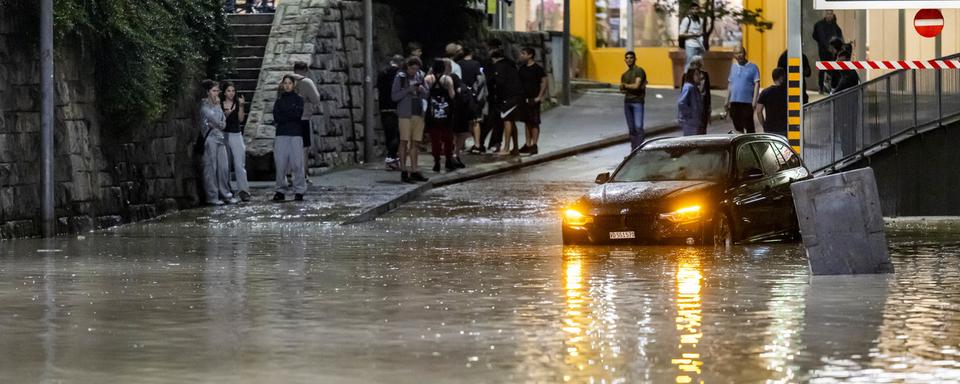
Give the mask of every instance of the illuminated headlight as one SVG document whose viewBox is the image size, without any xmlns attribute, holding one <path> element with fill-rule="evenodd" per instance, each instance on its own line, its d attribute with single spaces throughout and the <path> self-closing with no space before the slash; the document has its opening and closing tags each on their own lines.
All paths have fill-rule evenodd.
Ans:
<svg viewBox="0 0 960 384">
<path fill-rule="evenodd" d="M 672 212 L 660 214 L 659 219 L 666 220 L 677 223 L 682 223 L 700 220 L 701 216 L 701 206 L 690 206 Z"/>
<path fill-rule="evenodd" d="M 565 210 L 563 215 L 564 221 L 567 225 L 576 226 L 582 226 L 587 224 L 593 221 L 592 218 L 584 214 L 577 210 L 572 208 L 569 208 Z"/>
</svg>

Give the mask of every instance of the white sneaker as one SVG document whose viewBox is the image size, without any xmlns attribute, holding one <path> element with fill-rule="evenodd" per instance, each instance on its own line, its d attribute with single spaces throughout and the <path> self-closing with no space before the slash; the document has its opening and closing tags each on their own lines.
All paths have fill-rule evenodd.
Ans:
<svg viewBox="0 0 960 384">
<path fill-rule="evenodd" d="M 239 202 L 239 200 L 235 197 L 231 197 L 225 201 L 229 204 L 238 204 Z"/>
<path fill-rule="evenodd" d="M 207 203 L 210 205 L 217 206 L 221 206 L 225 204 L 224 201 L 220 200 L 215 200 L 213 201 L 208 201 Z"/>
</svg>

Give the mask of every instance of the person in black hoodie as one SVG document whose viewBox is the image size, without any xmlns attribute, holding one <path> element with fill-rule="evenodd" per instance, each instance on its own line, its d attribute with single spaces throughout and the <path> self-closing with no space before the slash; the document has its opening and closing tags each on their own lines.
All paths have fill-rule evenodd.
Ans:
<svg viewBox="0 0 960 384">
<path fill-rule="evenodd" d="M 276 192 L 273 198 L 274 201 L 283 201 L 290 188 L 287 187 L 286 175 L 290 173 L 293 177 L 293 184 L 292 191 L 295 195 L 295 200 L 302 201 L 307 188 L 304 170 L 302 126 L 301 121 L 304 108 L 304 99 L 295 92 L 294 93 L 296 81 L 292 75 L 285 75 L 281 83 L 280 95 L 274 104 L 273 111 L 274 124 L 276 128 L 274 147 L 274 156 L 276 172 Z"/>
<path fill-rule="evenodd" d="M 504 52 L 498 48 L 491 52 L 491 59 L 494 64 L 490 82 L 492 86 L 491 90 L 496 93 L 497 105 L 494 109 L 499 116 L 503 123 L 503 141 L 498 155 L 519 155 L 518 135 L 515 129 L 515 123 L 521 116 L 519 108 L 520 104 L 523 100 L 523 90 L 520 83 L 519 73 L 515 63 L 506 58 Z M 509 147 L 512 141 L 513 147 Z"/>
</svg>

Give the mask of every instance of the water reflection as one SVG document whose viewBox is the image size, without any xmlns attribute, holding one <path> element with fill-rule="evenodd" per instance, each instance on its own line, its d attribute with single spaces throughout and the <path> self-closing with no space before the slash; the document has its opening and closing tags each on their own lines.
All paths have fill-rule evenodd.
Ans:
<svg viewBox="0 0 960 384">
<path fill-rule="evenodd" d="M 677 366 L 678 372 L 675 379 L 676 383 L 684 384 L 696 382 L 704 383 L 700 377 L 703 365 L 698 347 L 703 336 L 702 329 L 703 318 L 701 293 L 703 276 L 700 269 L 701 267 L 700 250 L 689 248 L 682 250 L 677 261 L 676 284 L 676 328 L 679 333 L 678 353 L 670 362 Z"/>
</svg>

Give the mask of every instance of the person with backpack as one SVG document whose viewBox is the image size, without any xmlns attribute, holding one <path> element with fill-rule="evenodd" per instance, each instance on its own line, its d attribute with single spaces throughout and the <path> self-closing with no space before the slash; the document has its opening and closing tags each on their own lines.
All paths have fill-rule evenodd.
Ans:
<svg viewBox="0 0 960 384">
<path fill-rule="evenodd" d="M 703 56 L 705 50 L 703 39 L 702 23 L 700 17 L 701 10 L 698 2 L 692 2 L 689 7 L 685 17 L 680 21 L 678 41 L 680 46 L 685 50 L 685 70 L 694 56 Z"/>
<path fill-rule="evenodd" d="M 405 62 L 402 70 L 398 71 L 393 83 L 391 93 L 392 100 L 397 103 L 397 109 L 399 136 L 400 141 L 399 150 L 401 177 L 401 182 L 424 182 L 428 180 L 418 170 L 419 145 L 423 138 L 425 110 L 423 102 L 428 90 L 424 85 L 423 76 L 420 70 L 422 63 L 418 57 L 410 57 Z"/>
<path fill-rule="evenodd" d="M 463 73 L 463 81 L 469 89 L 470 100 L 468 100 L 464 118 L 467 122 L 469 130 L 474 140 L 474 145 L 468 150 L 472 153 L 481 154 L 485 152 L 481 133 L 481 123 L 486 95 L 485 77 L 483 73 L 483 66 L 477 61 L 473 59 L 473 54 L 471 49 L 465 47 L 463 50 L 463 58 L 457 63 L 461 66 Z"/>
<path fill-rule="evenodd" d="M 434 160 L 433 172 L 439 172 L 441 156 L 446 159 L 445 165 L 446 171 L 453 171 L 458 168 L 453 161 L 453 106 L 456 95 L 454 80 L 450 75 L 450 66 L 447 60 L 440 59 L 434 62 L 429 74 L 423 79 L 429 91 L 429 102 L 426 122 L 431 138 L 432 153 Z"/>
</svg>

